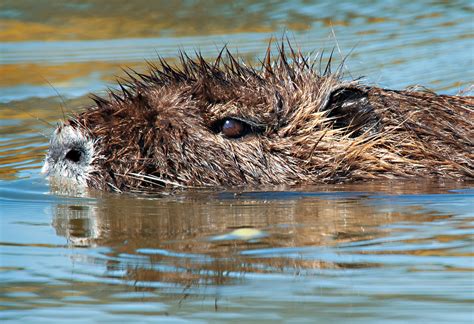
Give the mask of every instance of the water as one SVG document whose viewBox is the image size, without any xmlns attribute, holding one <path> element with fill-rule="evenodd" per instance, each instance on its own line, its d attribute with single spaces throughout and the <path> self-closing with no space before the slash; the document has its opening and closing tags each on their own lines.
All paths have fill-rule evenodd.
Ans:
<svg viewBox="0 0 474 324">
<path fill-rule="evenodd" d="M 469 1 L 439 1 L 277 2 L 266 4 L 248 1 L 231 4 L 219 1 L 182 3 L 123 1 L 110 4 L 99 1 L 52 2 L 4 1 L 0 4 L 0 235 L 0 320 L 22 322 L 84 322 L 88 321 L 191 322 L 379 322 L 474 322 L 473 232 L 474 207 L 474 183 L 401 182 L 247 190 L 186 191 L 174 195 L 146 196 L 121 195 L 93 192 L 81 197 L 57 195 L 38 173 L 50 133 L 63 114 L 89 104 L 88 92 L 103 93 L 125 65 L 141 71 L 146 70 L 144 59 L 154 60 L 159 55 L 172 59 L 179 48 L 193 52 L 197 48 L 206 56 L 213 57 L 224 43 L 252 62 L 263 56 L 269 37 L 279 36 L 284 28 L 304 52 L 336 49 L 338 59 L 352 51 L 347 62 L 347 77 L 365 76 L 365 82 L 397 89 L 420 83 L 438 92 L 453 94 L 473 84 L 473 7 Z"/>
</svg>

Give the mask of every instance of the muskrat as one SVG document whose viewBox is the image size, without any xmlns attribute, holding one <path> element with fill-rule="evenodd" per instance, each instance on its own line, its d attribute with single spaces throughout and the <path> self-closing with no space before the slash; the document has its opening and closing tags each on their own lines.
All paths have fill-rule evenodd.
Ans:
<svg viewBox="0 0 474 324">
<path fill-rule="evenodd" d="M 343 80 L 341 67 L 332 74 L 330 59 L 324 71 L 315 68 L 318 64 L 290 46 L 287 52 L 283 43 L 278 46 L 278 54 L 273 60 L 269 46 L 259 69 L 243 63 L 224 47 L 215 60 L 208 62 L 199 54 L 194 59 L 180 52 L 180 66 L 172 66 L 163 59 L 159 59 L 160 66 L 150 63 L 150 74 L 130 73 L 126 84 L 119 83 L 121 91 L 110 91 L 107 98 L 91 96 L 96 104 L 73 116 L 58 127 L 52 137 L 42 171 L 60 183 L 71 183 L 79 186 L 116 191 L 151 191 L 165 187 L 186 187 L 295 184 L 423 177 L 463 180 L 474 178 L 474 101 L 472 96 L 439 95 L 427 90 L 391 90 L 361 84 L 360 80 Z"/>
</svg>

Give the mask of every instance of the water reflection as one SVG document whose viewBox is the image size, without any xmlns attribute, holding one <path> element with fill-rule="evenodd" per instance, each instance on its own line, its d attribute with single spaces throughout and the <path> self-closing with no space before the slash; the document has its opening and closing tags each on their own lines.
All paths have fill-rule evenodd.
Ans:
<svg viewBox="0 0 474 324">
<path fill-rule="evenodd" d="M 225 321 L 229 318 L 250 321 L 256 318 L 351 320 L 356 317 L 362 322 L 370 319 L 467 320 L 472 312 L 469 302 L 472 296 L 472 209 L 474 193 L 467 183 L 375 183 L 297 188 L 279 188 L 275 191 L 243 191 L 183 192 L 161 197 L 106 194 L 90 192 L 80 197 L 45 195 L 48 186 L 25 179 L 0 184 L 0 210 L 2 214 L 0 285 L 0 318 L 35 322 L 43 320 L 65 321 L 72 313 L 82 320 L 160 320 L 197 319 Z M 30 185 L 30 191 L 20 190 L 26 184 Z"/>
<path fill-rule="evenodd" d="M 108 247 L 107 253 L 98 257 L 105 259 L 108 271 L 120 274 L 121 280 L 145 287 L 160 283 L 173 283 L 183 287 L 228 284 L 247 274 L 276 273 L 311 274 L 323 269 L 340 269 L 371 268 L 381 266 L 375 261 L 359 261 L 345 257 L 344 253 L 379 253 L 364 249 L 364 245 L 351 245 L 357 242 L 365 242 L 369 246 L 399 231 L 389 224 L 442 222 L 451 220 L 452 214 L 427 210 L 417 205 L 391 205 L 390 200 L 382 204 L 375 204 L 372 196 L 366 192 L 317 193 L 303 191 L 281 192 L 244 192 L 184 193 L 167 198 L 129 197 L 102 194 L 96 205 L 59 204 L 55 209 L 53 225 L 57 234 L 66 238 L 72 247 Z M 423 254 L 428 255 L 431 250 L 423 248 Z M 439 255 L 439 251 L 434 247 L 435 254 Z M 402 250 L 401 254 L 412 254 Z"/>
</svg>

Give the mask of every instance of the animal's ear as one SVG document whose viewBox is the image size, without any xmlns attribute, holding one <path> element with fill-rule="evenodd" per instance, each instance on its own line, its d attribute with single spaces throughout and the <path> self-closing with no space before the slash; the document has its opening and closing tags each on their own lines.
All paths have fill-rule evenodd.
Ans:
<svg viewBox="0 0 474 324">
<path fill-rule="evenodd" d="M 355 137 L 365 133 L 375 134 L 381 129 L 381 119 L 370 103 L 367 92 L 361 89 L 350 87 L 343 87 L 332 91 L 329 95 L 322 110 L 328 111 L 328 116 L 334 120 L 333 127 L 336 128 L 343 128 L 350 132 L 352 137 Z"/>
</svg>

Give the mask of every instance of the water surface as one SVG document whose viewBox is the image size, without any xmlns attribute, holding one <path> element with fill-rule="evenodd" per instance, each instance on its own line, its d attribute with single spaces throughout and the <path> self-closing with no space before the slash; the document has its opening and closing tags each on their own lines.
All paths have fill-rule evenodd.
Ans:
<svg viewBox="0 0 474 324">
<path fill-rule="evenodd" d="M 270 37 L 281 37 L 283 30 L 302 51 L 313 54 L 334 49 L 337 63 L 347 54 L 346 78 L 364 76 L 364 82 L 399 89 L 419 83 L 441 93 L 455 94 L 473 84 L 473 9 L 471 1 L 319 1 L 267 2 L 243 1 L 233 5 L 225 1 L 194 2 L 104 1 L 72 1 L 64 2 L 7 0 L 0 5 L 0 320 L 22 322 L 106 321 L 225 322 L 380 322 L 474 322 L 472 302 L 474 298 L 473 255 L 474 183 L 416 181 L 288 188 L 283 187 L 187 192 L 149 196 L 121 195 L 96 192 L 69 196 L 57 194 L 39 174 L 49 134 L 64 116 L 89 104 L 89 92 L 104 93 L 125 66 L 145 72 L 144 59 L 155 60 L 158 54 L 173 61 L 178 49 L 200 52 L 212 59 L 224 44 L 252 63 L 263 56 Z"/>
</svg>

